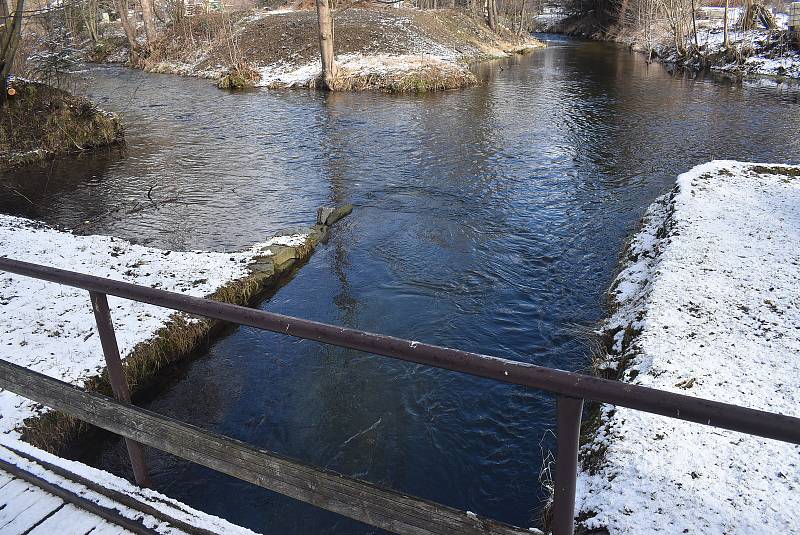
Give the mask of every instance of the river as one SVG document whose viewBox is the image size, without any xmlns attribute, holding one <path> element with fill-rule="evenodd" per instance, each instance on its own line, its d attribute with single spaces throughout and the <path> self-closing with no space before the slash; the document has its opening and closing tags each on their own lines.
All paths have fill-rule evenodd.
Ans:
<svg viewBox="0 0 800 535">
<path fill-rule="evenodd" d="M 89 232 L 111 234 L 162 248 L 227 250 L 244 248 L 283 227 L 310 223 L 318 205 L 351 202 L 357 207 L 310 260 L 262 309 L 569 370 L 587 370 L 591 347 L 586 333 L 604 317 L 603 296 L 614 275 L 621 249 L 649 203 L 673 186 L 677 174 L 710 158 L 796 163 L 800 157 L 800 92 L 797 85 L 756 80 L 740 83 L 718 77 L 675 75 L 614 45 L 554 39 L 546 50 L 479 67 L 480 87 L 427 95 L 329 94 L 301 91 L 225 93 L 207 81 L 107 67 L 85 72 L 78 86 L 104 108 L 124 113 L 128 147 L 49 163 L 9 175 L 0 209 Z M 148 408 L 270 450 L 517 525 L 536 525 L 544 496 L 539 480 L 542 452 L 553 447 L 553 398 L 525 389 L 242 328 L 220 340 L 196 360 L 182 368 Z M 264 533 L 370 533 L 374 530 L 163 454 L 150 452 L 155 488 L 188 504 Z M 110 445 L 95 463 L 125 474 L 123 449 Z"/>
</svg>

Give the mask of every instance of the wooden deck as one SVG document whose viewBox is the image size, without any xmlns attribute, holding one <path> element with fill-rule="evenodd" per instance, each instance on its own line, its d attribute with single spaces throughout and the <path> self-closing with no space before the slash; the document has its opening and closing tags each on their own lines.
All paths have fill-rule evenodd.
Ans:
<svg viewBox="0 0 800 535">
<path fill-rule="evenodd" d="M 56 457 L 5 437 L 0 437 L 0 535 L 64 534 L 68 535 L 99 534 L 187 534 L 194 535 L 231 534 L 252 535 L 250 531 L 213 516 L 195 510 L 151 490 L 138 488 L 124 480 L 84 465 Z"/>
<path fill-rule="evenodd" d="M 28 534 L 32 535 L 60 533 L 65 534 L 115 534 L 131 532 L 102 518 L 77 507 L 56 496 L 48 493 L 36 486 L 5 472 L 0 470 L 0 533 L 12 535 L 19 534 Z"/>
</svg>

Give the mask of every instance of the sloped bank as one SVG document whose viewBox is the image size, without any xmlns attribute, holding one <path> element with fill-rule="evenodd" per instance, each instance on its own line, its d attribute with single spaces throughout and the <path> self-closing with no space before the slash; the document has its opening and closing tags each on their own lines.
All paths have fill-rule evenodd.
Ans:
<svg viewBox="0 0 800 535">
<path fill-rule="evenodd" d="M 11 258 L 45 264 L 181 293 L 245 306 L 257 303 L 265 293 L 278 287 L 286 276 L 308 258 L 336 221 L 349 213 L 351 206 L 336 209 L 320 209 L 317 224 L 308 228 L 286 230 L 244 252 L 226 253 L 168 251 L 144 247 L 107 236 L 79 236 L 57 230 L 37 222 L 9 216 L 0 216 L 0 251 Z M 111 391 L 87 293 L 81 290 L 0 272 L 0 304 L 3 308 L 4 359 L 65 381 L 110 395 Z M 134 397 L 145 395 L 170 365 L 190 357 L 224 330 L 224 323 L 141 303 L 110 297 L 111 312 L 127 379 Z M 89 426 L 60 413 L 48 410 L 14 394 L 0 390 L 0 432 L 23 439 L 37 447 L 59 455 L 92 430 Z"/>
<path fill-rule="evenodd" d="M 599 374 L 637 384 L 794 416 L 800 415 L 800 276 L 800 167 L 718 161 L 698 166 L 679 177 L 676 189 L 653 203 L 627 249 L 622 270 L 609 291 L 615 310 L 604 326 L 607 353 L 595 363 Z M 620 534 L 661 533 L 721 534 L 726 533 L 800 533 L 800 447 L 756 437 L 603 405 L 589 418 L 582 449 L 577 506 L 580 532 Z"/>
<path fill-rule="evenodd" d="M 495 34 L 477 17 L 449 9 L 436 10 L 398 9 L 373 6 L 343 8 L 335 11 L 335 47 L 339 76 L 336 82 L 337 89 L 348 90 L 374 89 L 390 92 L 419 92 L 468 86 L 478 82 L 468 66 L 471 62 L 506 57 L 544 46 L 542 42 L 527 36 L 521 37 L 501 26 Z M 319 84 L 321 74 L 316 13 L 312 10 L 281 9 L 272 11 L 259 9 L 235 14 L 210 14 L 189 18 L 170 28 L 142 66 L 146 71 L 194 76 L 219 80 L 222 87 L 313 88 Z"/>
</svg>

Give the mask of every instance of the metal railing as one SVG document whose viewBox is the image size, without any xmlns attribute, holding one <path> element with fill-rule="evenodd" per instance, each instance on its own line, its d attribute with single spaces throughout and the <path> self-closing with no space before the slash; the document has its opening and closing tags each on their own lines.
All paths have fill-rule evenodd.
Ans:
<svg viewBox="0 0 800 535">
<path fill-rule="evenodd" d="M 556 433 L 557 451 L 551 529 L 555 535 L 572 535 L 574 528 L 575 491 L 581 419 L 584 400 L 606 403 L 678 419 L 796 444 L 800 444 L 800 418 L 762 411 L 582 374 L 356 330 L 137 285 L 0 257 L 0 270 L 83 289 L 89 291 L 115 397 L 120 403 L 130 404 L 130 397 L 121 364 L 106 297 L 111 295 L 224 321 L 402 360 L 555 393 L 557 401 Z M 168 438 L 156 439 L 141 430 L 130 430 L 118 422 L 109 423 L 80 404 L 98 403 L 111 410 L 107 402 L 92 401 L 103 396 L 75 397 L 65 402 L 55 393 L 46 398 L 60 410 L 71 410 L 79 417 L 125 436 L 137 482 L 147 484 L 148 480 L 140 445 L 129 437 L 144 437 L 148 444 L 169 451 Z M 30 381 L 18 378 L 22 369 L 11 364 L 0 367 L 0 385 L 12 391 L 16 388 L 36 400 L 37 388 L 60 388 L 69 395 L 78 395 L 57 386 L 58 382 L 28 371 Z M 344 506 L 335 509 L 322 500 L 289 491 L 284 493 L 377 526 L 400 533 L 438 532 L 399 527 L 398 521 L 376 520 L 370 511 L 357 513 Z M 399 497 L 391 491 L 339 475 L 352 485 L 361 485 L 369 491 Z M 509 525 L 488 529 L 489 524 L 485 524 L 474 533 L 506 533 Z M 146 411 L 135 409 L 127 417 L 159 418 Z M 230 471 L 232 475 L 265 486 L 262 480 Z M 433 507 L 430 502 L 416 500 L 420 506 Z M 181 456 L 198 462 L 198 456 Z M 214 436 L 215 440 L 231 440 Z M 206 464 L 222 471 L 217 465 Z"/>
</svg>

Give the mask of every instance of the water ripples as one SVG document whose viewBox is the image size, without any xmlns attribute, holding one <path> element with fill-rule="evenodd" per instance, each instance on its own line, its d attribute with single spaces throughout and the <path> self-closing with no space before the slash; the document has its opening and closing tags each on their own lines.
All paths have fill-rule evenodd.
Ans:
<svg viewBox="0 0 800 535">
<path fill-rule="evenodd" d="M 789 163 L 800 155 L 798 87 L 733 83 L 715 78 L 671 76 L 661 67 L 609 45 L 558 40 L 547 50 L 477 69 L 485 84 L 466 90 L 414 96 L 293 92 L 221 93 L 206 81 L 103 68 L 88 75 L 88 92 L 109 109 L 123 111 L 128 130 L 127 148 L 5 176 L 36 203 L 32 207 L 12 198 L 0 198 L 0 209 L 70 226 L 118 207 L 121 211 L 98 219 L 88 230 L 173 248 L 243 249 L 281 227 L 311 222 L 317 205 L 350 201 L 357 206 L 294 279 L 263 306 L 268 310 L 566 369 L 585 369 L 589 356 L 582 334 L 603 317 L 602 296 L 612 279 L 621 246 L 648 204 L 671 187 L 678 173 L 715 156 Z M 543 502 L 538 480 L 542 449 L 552 446 L 553 400 L 542 393 L 242 328 L 216 344 L 150 407 L 269 449 L 516 524 L 530 525 Z M 165 456 L 156 458 L 156 483 L 178 499 L 266 533 L 368 533 L 366 528 Z M 154 198 L 177 201 L 123 216 L 125 207 L 146 200 L 151 185 Z M 120 449 L 104 454 L 101 465 L 124 473 Z"/>
</svg>

